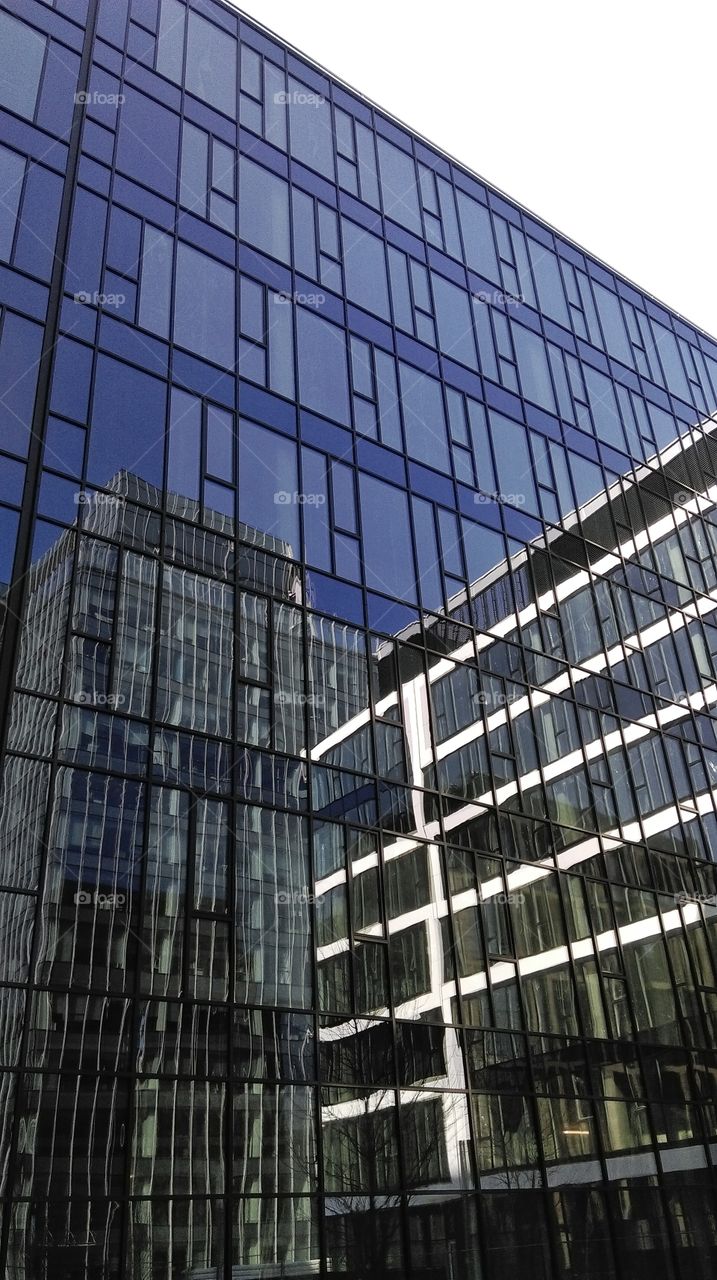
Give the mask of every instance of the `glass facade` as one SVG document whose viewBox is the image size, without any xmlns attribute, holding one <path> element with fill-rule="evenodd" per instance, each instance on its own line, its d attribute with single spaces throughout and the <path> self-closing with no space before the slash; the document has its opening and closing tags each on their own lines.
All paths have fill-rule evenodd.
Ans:
<svg viewBox="0 0 717 1280">
<path fill-rule="evenodd" d="M 0 0 L 0 1192 L 0 1274 L 11 1280 L 456 1280 L 710 1280 L 717 1268 L 717 441 L 717 344 L 219 0 Z"/>
</svg>

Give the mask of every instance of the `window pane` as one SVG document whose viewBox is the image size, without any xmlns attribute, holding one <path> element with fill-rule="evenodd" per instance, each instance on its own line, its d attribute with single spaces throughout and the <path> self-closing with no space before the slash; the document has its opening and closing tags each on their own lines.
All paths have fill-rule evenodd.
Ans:
<svg viewBox="0 0 717 1280">
<path fill-rule="evenodd" d="M 216 138 L 212 141 L 212 186 L 217 190 L 222 192 L 227 196 L 233 199 L 235 195 L 234 178 L 235 152 Z"/>
<path fill-rule="evenodd" d="M 12 247 L 25 167 L 25 161 L 23 157 L 0 146 L 0 261 L 9 261 Z"/>
<path fill-rule="evenodd" d="M 177 247 L 177 264 L 174 333 L 175 341 L 211 361 L 232 369 L 235 359 L 234 316 L 235 276 L 229 268 L 180 241 Z"/>
<path fill-rule="evenodd" d="M 417 193 L 415 167 L 413 158 L 383 138 L 377 137 L 382 199 L 385 214 L 420 236 L 422 232 Z"/>
<path fill-rule="evenodd" d="M 167 485 L 172 492 L 197 500 L 199 496 L 201 458 L 201 403 L 197 398 L 177 389 L 173 389 L 171 396 L 170 425 Z"/>
<path fill-rule="evenodd" d="M 364 546 L 366 581 L 369 588 L 407 600 L 415 600 L 415 582 L 407 500 L 405 492 L 369 475 L 360 474 L 361 507 L 364 535 Z"/>
<path fill-rule="evenodd" d="M 208 472 L 221 479 L 233 482 L 234 419 L 232 414 L 209 403 L 207 407 L 207 440 L 206 451 Z"/>
<path fill-rule="evenodd" d="M 97 364 L 91 425 L 88 470 L 89 479 L 106 486 L 120 470 L 124 469 L 158 486 L 162 483 L 165 424 L 165 385 L 157 379 L 106 356 L 100 354 Z"/>
<path fill-rule="evenodd" d="M 289 105 L 291 152 L 292 156 L 333 180 L 333 143 L 330 108 L 328 101 L 300 82 L 289 77 Z"/>
<path fill-rule="evenodd" d="M 440 385 L 437 381 L 411 366 L 399 362 L 401 397 L 406 435 L 406 447 L 410 456 L 431 466 L 446 471 L 450 469 L 445 420 Z"/>
<path fill-rule="evenodd" d="M 147 223 L 145 228 L 141 270 L 141 284 L 139 310 L 139 325 L 163 337 L 169 336 L 172 260 L 173 239 Z"/>
<path fill-rule="evenodd" d="M 290 260 L 289 233 L 289 206 L 288 185 L 284 180 L 246 158 L 241 156 L 239 168 L 241 211 L 239 231 L 241 238 L 273 257 L 285 262 Z"/>
<path fill-rule="evenodd" d="M 242 421 L 240 425 L 239 480 L 239 520 L 252 528 L 282 540 L 288 545 L 280 549 L 284 554 L 296 556 L 299 548 L 298 504 L 296 498 L 298 487 L 296 449 L 294 442 L 252 423 Z"/>
<path fill-rule="evenodd" d="M 301 403 L 342 423 L 349 423 L 349 404 L 345 340 L 343 331 L 309 311 L 299 307 L 297 311 L 297 330 L 299 353 L 299 374 Z"/>
<path fill-rule="evenodd" d="M 156 66 L 159 73 L 178 83 L 182 77 L 182 69 L 186 7 L 177 0 L 162 0 L 160 14 L 159 35 Z"/>
<path fill-rule="evenodd" d="M 236 64 L 237 58 L 236 43 L 231 37 L 195 12 L 190 10 L 188 17 L 186 84 L 188 90 L 227 115 L 234 116 L 236 111 Z"/>
<path fill-rule="evenodd" d="M 342 224 L 347 296 L 358 305 L 386 319 L 390 316 L 384 247 L 381 240 L 344 218 Z"/>
<path fill-rule="evenodd" d="M 180 184 L 180 203 L 185 207 L 196 212 L 203 218 L 206 214 L 207 189 L 208 135 L 185 120 L 183 125 Z"/>
<path fill-rule="evenodd" d="M 432 277 L 440 349 L 452 358 L 473 368 L 477 368 L 475 344 L 468 293 L 433 272 Z"/>
<path fill-rule="evenodd" d="M 487 209 L 463 192 L 457 191 L 459 218 L 463 239 L 467 264 L 473 270 L 490 280 L 499 281 L 500 277 L 494 246 L 490 216 Z"/>
<path fill-rule="evenodd" d="M 46 40 L 32 29 L 4 12 L 0 12 L 0 105 L 30 120 L 34 116 L 46 44 Z"/>
</svg>

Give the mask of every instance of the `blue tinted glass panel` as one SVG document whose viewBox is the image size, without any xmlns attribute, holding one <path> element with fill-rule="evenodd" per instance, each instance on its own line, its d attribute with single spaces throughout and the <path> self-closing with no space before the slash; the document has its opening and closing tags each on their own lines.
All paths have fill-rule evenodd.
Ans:
<svg viewBox="0 0 717 1280">
<path fill-rule="evenodd" d="M 167 488 L 172 492 L 197 500 L 200 495 L 201 444 L 201 402 L 195 397 L 175 388 L 171 395 L 167 481 Z"/>
<path fill-rule="evenodd" d="M 92 363 L 92 350 L 63 336 L 59 340 L 56 347 L 52 381 L 51 406 L 54 411 L 83 423 L 87 421 Z"/>
<path fill-rule="evenodd" d="M 340 528 L 356 533 L 356 514 L 354 490 L 354 473 L 352 468 L 341 463 L 335 462 L 332 465 L 332 478 L 334 513 L 334 523 Z"/>
<path fill-rule="evenodd" d="M 235 234 L 236 226 L 236 208 L 234 202 L 215 191 L 211 191 L 209 197 L 209 216 L 212 223 L 231 234 Z"/>
<path fill-rule="evenodd" d="M 49 281 L 52 271 L 59 213 L 63 184 L 61 177 L 35 164 L 31 164 L 27 174 L 14 260 L 15 265 L 44 280 Z"/>
<path fill-rule="evenodd" d="M 376 348 L 374 355 L 375 361 L 376 383 L 381 439 L 383 443 L 397 449 L 403 448 L 395 361 L 393 356 Z"/>
<path fill-rule="evenodd" d="M 374 133 L 367 127 L 356 120 L 355 126 L 358 163 L 358 171 L 361 199 L 379 209 L 379 191 L 376 164 Z"/>
<path fill-rule="evenodd" d="M 495 492 L 496 487 L 495 476 L 490 446 L 485 407 L 480 403 L 468 398 L 467 405 L 470 430 L 478 478 L 478 485 L 486 492 Z"/>
<path fill-rule="evenodd" d="M 598 438 L 621 449 L 627 448 L 624 433 L 612 383 L 606 376 L 586 364 L 582 367 L 596 433 Z"/>
<path fill-rule="evenodd" d="M 296 447 L 294 442 L 252 423 L 241 421 L 239 428 L 239 519 L 245 524 L 282 541 L 286 545 L 276 549 L 288 555 L 296 556 L 299 550 L 298 485 Z"/>
<path fill-rule="evenodd" d="M 440 385 L 437 381 L 411 366 L 399 362 L 399 372 L 407 451 L 410 456 L 440 470 L 450 471 L 450 464 L 445 419 Z"/>
<path fill-rule="evenodd" d="M 528 237 L 527 242 L 530 259 L 535 279 L 540 309 L 557 322 L 569 328 L 570 322 L 557 257 L 547 247 Z"/>
<path fill-rule="evenodd" d="M 505 547 L 502 535 L 475 523 L 463 517 L 462 524 L 463 540 L 469 581 L 473 583 L 505 560 Z"/>
<path fill-rule="evenodd" d="M 156 66 L 159 73 L 178 83 L 181 82 L 183 58 L 186 8 L 179 0 L 161 0 L 158 44 Z"/>
<path fill-rule="evenodd" d="M 450 283 L 441 276 L 432 273 L 433 292 L 434 296 L 440 349 L 452 358 L 473 368 L 477 365 L 476 353 L 469 298 L 465 291 Z"/>
<path fill-rule="evenodd" d="M 25 168 L 25 158 L 0 146 L 0 261 L 10 261 Z"/>
<path fill-rule="evenodd" d="M 391 294 L 395 324 L 411 333 L 413 332 L 413 311 L 408 276 L 406 255 L 389 246 L 388 253 L 389 270 L 391 285 Z"/>
<path fill-rule="evenodd" d="M 313 279 L 317 279 L 317 265 L 315 235 L 314 201 L 311 197 L 294 187 L 292 194 L 294 246 L 294 263 L 297 270 Z"/>
<path fill-rule="evenodd" d="M 285 102 L 285 72 L 272 64 L 265 60 L 264 73 L 264 91 L 265 95 L 264 114 L 264 134 L 267 140 L 277 147 L 286 150 L 287 142 L 287 110 Z"/>
<path fill-rule="evenodd" d="M 459 259 L 462 255 L 455 200 L 453 189 L 447 181 L 439 177 L 437 181 L 440 210 L 446 250 L 452 256 Z"/>
<path fill-rule="evenodd" d="M 261 59 L 258 53 L 246 45 L 242 45 L 240 57 L 240 86 L 241 90 L 259 100 L 262 96 L 261 79 Z"/>
<path fill-rule="evenodd" d="M 401 490 L 367 474 L 360 473 L 360 489 L 366 582 L 370 589 L 414 602 L 416 598 L 416 588 L 410 532 L 407 495 Z"/>
<path fill-rule="evenodd" d="M 180 204 L 201 216 L 205 216 L 207 203 L 208 153 L 209 139 L 207 133 L 184 120 L 182 132 L 181 167 L 180 176 Z"/>
<path fill-rule="evenodd" d="M 526 398 L 554 413 L 556 409 L 544 342 L 538 335 L 518 324 L 512 323 L 512 334 L 523 392 Z"/>
<path fill-rule="evenodd" d="M 371 349 L 368 343 L 355 336 L 351 336 L 350 341 L 352 386 L 355 392 L 368 397 L 373 397 L 373 378 L 371 360 Z"/>
<path fill-rule="evenodd" d="M 37 382 L 38 365 L 42 341 L 42 328 L 16 315 L 6 314 L 0 321 L 0 447 L 13 453 L 26 454 Z"/>
<path fill-rule="evenodd" d="M 329 512 L 326 469 L 326 460 L 324 456 L 308 448 L 302 448 L 302 509 L 303 513 L 305 554 L 308 562 L 318 568 L 331 570 L 331 542 L 329 524 Z"/>
<path fill-rule="evenodd" d="M 135 279 L 138 275 L 139 267 L 141 232 L 142 225 L 139 219 L 118 207 L 113 207 L 111 211 L 107 255 L 107 265 Z"/>
<path fill-rule="evenodd" d="M 268 327 L 269 355 L 269 384 L 272 390 L 287 397 L 294 397 L 294 348 L 292 307 L 284 301 L 280 301 L 277 294 L 269 294 L 271 312 Z"/>
<path fill-rule="evenodd" d="M 342 224 L 344 251 L 344 262 L 347 296 L 358 305 L 387 319 L 390 315 L 384 246 L 382 240 L 344 218 Z"/>
<path fill-rule="evenodd" d="M 0 507 L 0 584 L 8 584 L 11 580 L 19 518 L 19 514 L 4 507 Z"/>
<path fill-rule="evenodd" d="M 422 231 L 416 182 L 416 173 L 413 158 L 381 137 L 377 137 L 377 143 L 382 197 L 384 213 L 410 230 L 420 235 Z"/>
<path fill-rule="evenodd" d="M 165 427 L 166 385 L 157 379 L 101 354 L 98 358 L 93 401 L 88 468 L 88 479 L 106 487 L 121 470 L 137 475 L 151 483 L 161 485 L 163 472 Z"/>
<path fill-rule="evenodd" d="M 171 199 L 175 198 L 179 137 L 179 118 L 173 113 L 146 96 L 125 86 L 125 99 L 120 109 L 120 122 L 117 146 L 117 168 L 150 188 Z"/>
<path fill-rule="evenodd" d="M 215 138 L 212 142 L 212 187 L 233 199 L 235 195 L 235 152 L 229 147 Z"/>
<path fill-rule="evenodd" d="M 429 502 L 413 496 L 412 505 L 417 552 L 419 581 L 421 602 L 424 608 L 440 608 L 443 603 L 443 595 L 433 507 Z"/>
<path fill-rule="evenodd" d="M 234 490 L 212 481 L 206 480 L 204 486 L 204 505 L 206 509 L 232 517 L 234 516 L 236 499 Z"/>
<path fill-rule="evenodd" d="M 46 41 L 39 33 L 4 12 L 0 12 L 0 105 L 30 120 L 34 116 L 45 51 Z"/>
<path fill-rule="evenodd" d="M 575 490 L 578 508 L 604 488 L 604 480 L 600 467 L 579 455 L 569 452 L 568 457 L 568 462 Z"/>
<path fill-rule="evenodd" d="M 473 315 L 478 345 L 480 371 L 487 377 L 493 381 L 499 381 L 493 336 L 491 327 L 489 307 L 486 302 L 475 296 L 473 300 Z"/>
<path fill-rule="evenodd" d="M 226 115 L 236 116 L 236 78 L 237 46 L 233 38 L 190 9 L 188 19 L 186 78 L 185 83 L 188 90 Z"/>
<path fill-rule="evenodd" d="M 179 240 L 177 247 L 174 341 L 205 358 L 228 368 L 234 367 L 235 357 L 234 301 L 235 291 L 235 275 L 229 268 Z"/>
<path fill-rule="evenodd" d="M 24 464 L 16 460 L 0 455 L 0 501 L 19 505 L 22 499 L 26 468 Z"/>
<path fill-rule="evenodd" d="M 677 346 L 676 340 L 673 333 L 653 319 L 652 324 L 660 361 L 665 374 L 666 384 L 672 393 L 691 404 L 693 398 L 693 394 L 687 382 Z"/>
<path fill-rule="evenodd" d="M 108 203 L 80 187 L 75 195 L 72 219 L 70 245 L 64 287 L 68 293 L 92 295 L 100 290 L 103 249 Z M 86 300 L 93 301 L 90 295 Z"/>
<path fill-rule="evenodd" d="M 47 426 L 44 459 L 45 465 L 74 476 L 80 476 L 82 472 L 86 433 L 84 429 L 61 420 L 50 417 Z"/>
<path fill-rule="evenodd" d="M 521 425 L 499 414 L 491 412 L 490 417 L 492 438 L 495 455 L 499 490 L 504 500 L 509 501 L 511 505 L 523 507 L 534 514 L 538 514 L 537 499 L 532 474 L 532 462 L 528 447 L 525 428 Z"/>
<path fill-rule="evenodd" d="M 354 582 L 360 582 L 361 576 L 360 544 L 358 540 L 337 532 L 334 539 L 336 570 L 337 575 L 348 579 Z"/>
<path fill-rule="evenodd" d="M 326 99 L 300 82 L 290 77 L 288 81 L 290 129 L 290 148 L 292 156 L 333 180 L 333 142 L 330 105 Z"/>
<path fill-rule="evenodd" d="M 598 312 L 603 331 L 606 349 L 612 356 L 626 364 L 632 366 L 634 362 L 632 350 L 628 337 L 618 298 L 609 290 L 593 280 L 593 289 Z"/>
<path fill-rule="evenodd" d="M 487 209 L 463 192 L 457 191 L 457 200 L 460 224 L 464 245 L 467 265 L 474 271 L 490 280 L 499 281 L 500 277 L 495 250 L 490 216 Z"/>
<path fill-rule="evenodd" d="M 241 157 L 239 164 L 240 214 L 239 234 L 241 238 L 271 256 L 285 262 L 290 260 L 289 213 L 289 186 L 284 180 L 245 157 Z"/>
<path fill-rule="evenodd" d="M 207 471 L 214 476 L 231 483 L 234 478 L 234 418 L 232 414 L 209 403 L 207 407 L 207 441 L 206 445 L 207 463 Z"/>
<path fill-rule="evenodd" d="M 173 239 L 149 224 L 145 224 L 141 271 L 141 280 L 138 324 L 165 338 L 169 336 L 171 291 Z"/>
<path fill-rule="evenodd" d="M 349 402 L 345 340 L 343 331 L 313 313 L 301 308 L 296 309 L 299 368 L 300 400 L 305 406 L 342 423 L 349 423 Z"/>
</svg>

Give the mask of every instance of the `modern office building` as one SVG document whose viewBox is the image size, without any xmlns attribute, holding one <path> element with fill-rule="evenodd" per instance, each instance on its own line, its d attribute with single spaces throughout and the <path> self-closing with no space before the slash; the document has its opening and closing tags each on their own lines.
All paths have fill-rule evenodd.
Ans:
<svg viewBox="0 0 717 1280">
<path fill-rule="evenodd" d="M 713 1280 L 717 1260 L 717 343 L 220 0 L 0 0 L 0 1277 L 28 1280 Z"/>
</svg>

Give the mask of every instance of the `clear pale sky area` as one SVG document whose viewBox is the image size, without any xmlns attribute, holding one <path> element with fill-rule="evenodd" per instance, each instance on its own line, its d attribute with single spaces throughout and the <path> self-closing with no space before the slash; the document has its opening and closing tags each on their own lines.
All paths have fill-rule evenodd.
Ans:
<svg viewBox="0 0 717 1280">
<path fill-rule="evenodd" d="M 717 337 L 717 4 L 712 0 L 684 0 L 678 5 L 640 0 L 540 0 L 437 0 L 432 4 L 391 0 L 246 0 L 237 6 L 382 107 L 687 318 Z"/>
</svg>

